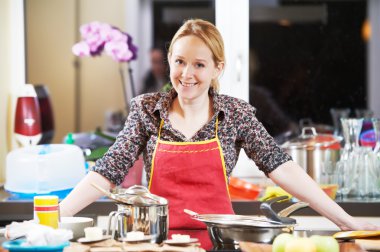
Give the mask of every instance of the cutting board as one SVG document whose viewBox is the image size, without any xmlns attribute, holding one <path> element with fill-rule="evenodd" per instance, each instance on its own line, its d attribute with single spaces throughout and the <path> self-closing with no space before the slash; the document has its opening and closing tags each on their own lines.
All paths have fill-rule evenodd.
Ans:
<svg viewBox="0 0 380 252">
<path fill-rule="evenodd" d="M 263 244 L 248 242 L 240 242 L 240 247 L 243 252 L 272 252 L 272 245 L 268 244 Z M 340 248 L 340 252 L 364 252 L 367 251 L 363 249 L 359 244 L 352 242 L 341 242 L 343 243 L 339 243 Z"/>
<path fill-rule="evenodd" d="M 362 239 L 371 238 L 375 238 L 379 239 L 380 237 L 380 231 L 342 231 L 334 234 L 333 237 L 337 239 L 349 240 L 350 239 Z"/>
</svg>

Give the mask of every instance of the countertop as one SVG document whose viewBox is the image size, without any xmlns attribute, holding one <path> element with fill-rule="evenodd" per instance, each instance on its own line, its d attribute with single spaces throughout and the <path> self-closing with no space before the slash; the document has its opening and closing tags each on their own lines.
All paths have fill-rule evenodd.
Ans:
<svg viewBox="0 0 380 252">
<path fill-rule="evenodd" d="M 4 226 L 4 223 L 12 221 L 18 221 L 33 218 L 33 200 L 8 200 L 9 195 L 2 189 L 0 189 L 0 226 Z M 351 215 L 357 216 L 380 217 L 380 199 L 367 200 L 359 199 L 346 199 L 344 200 L 337 200 L 337 203 Z M 85 208 L 77 216 L 86 216 L 90 217 L 107 216 L 112 211 L 116 210 L 116 206 L 114 202 L 105 198 L 96 201 Z M 232 202 L 233 208 L 236 214 L 247 215 L 261 215 L 259 208 L 261 202 L 257 201 L 237 201 L 235 200 Z M 318 216 L 320 215 L 310 208 L 305 208 L 294 213 L 299 216 Z M 276 203 L 272 206 L 275 211 L 279 211 L 293 203 Z"/>
</svg>

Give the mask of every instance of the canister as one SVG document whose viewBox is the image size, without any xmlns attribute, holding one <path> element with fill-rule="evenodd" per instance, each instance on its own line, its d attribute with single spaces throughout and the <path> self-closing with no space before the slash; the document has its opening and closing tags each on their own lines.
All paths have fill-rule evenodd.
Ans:
<svg viewBox="0 0 380 252">
<path fill-rule="evenodd" d="M 40 224 L 44 225 L 49 226 L 56 229 L 58 228 L 59 216 L 58 196 L 50 195 L 48 196 L 35 196 L 34 199 L 34 220 L 35 220 Z"/>
</svg>

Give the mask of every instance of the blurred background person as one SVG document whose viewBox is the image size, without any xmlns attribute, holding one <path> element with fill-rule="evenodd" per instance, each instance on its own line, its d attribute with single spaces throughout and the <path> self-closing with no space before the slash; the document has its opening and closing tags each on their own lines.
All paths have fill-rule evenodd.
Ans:
<svg viewBox="0 0 380 252">
<path fill-rule="evenodd" d="M 143 84 L 140 90 L 140 94 L 160 91 L 165 84 L 169 82 L 168 69 L 166 55 L 166 50 L 164 44 L 156 44 L 150 51 L 150 58 L 151 68 L 146 74 L 143 81 Z"/>
<path fill-rule="evenodd" d="M 259 71 L 259 62 L 256 55 L 253 50 L 250 50 L 249 64 L 250 98 L 250 104 L 256 108 L 256 116 L 258 120 L 262 122 L 267 131 L 273 136 L 277 142 L 283 142 L 284 138 L 288 137 L 291 135 L 298 134 L 299 130 L 298 123 L 286 113 L 286 110 L 280 107 L 278 103 L 274 98 L 271 91 L 260 83 L 257 82 L 255 77 L 257 72 Z"/>
</svg>

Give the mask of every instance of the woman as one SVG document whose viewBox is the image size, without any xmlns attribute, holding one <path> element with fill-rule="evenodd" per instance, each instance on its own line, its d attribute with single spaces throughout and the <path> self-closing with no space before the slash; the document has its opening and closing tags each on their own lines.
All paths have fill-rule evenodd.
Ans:
<svg viewBox="0 0 380 252">
<path fill-rule="evenodd" d="M 203 224 L 192 220 L 182 211 L 185 207 L 201 213 L 233 213 L 227 189 L 227 179 L 235 165 L 242 147 L 261 170 L 278 185 L 299 199 L 309 203 L 312 208 L 332 221 L 343 230 L 380 230 L 377 226 L 363 222 L 349 215 L 323 192 L 315 182 L 285 153 L 278 147 L 255 116 L 255 108 L 243 101 L 232 97 L 218 94 L 218 79 L 224 68 L 225 64 L 223 40 L 215 26 L 209 22 L 197 19 L 186 21 L 173 37 L 168 52 L 168 60 L 170 68 L 170 79 L 174 89 L 167 93 L 144 94 L 133 99 L 130 113 L 124 128 L 120 133 L 115 143 L 103 157 L 97 161 L 93 169 L 60 204 L 61 216 L 72 216 L 102 195 L 89 184 L 92 182 L 108 189 L 120 183 L 141 152 L 144 154 L 144 161 L 151 192 L 169 199 L 170 229 L 183 229 L 204 228 Z"/>
</svg>

